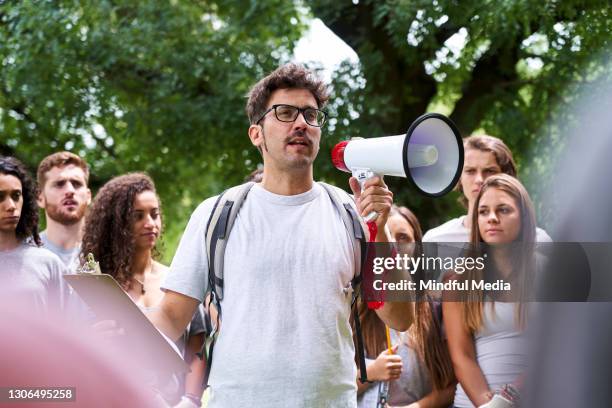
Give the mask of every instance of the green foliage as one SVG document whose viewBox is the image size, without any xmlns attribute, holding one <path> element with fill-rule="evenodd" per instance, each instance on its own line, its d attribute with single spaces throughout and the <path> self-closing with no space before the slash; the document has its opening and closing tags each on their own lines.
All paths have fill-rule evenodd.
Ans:
<svg viewBox="0 0 612 408">
<path fill-rule="evenodd" d="M 164 205 L 168 246 L 171 253 L 192 209 L 204 198 L 217 193 L 230 184 L 240 182 L 260 161 L 259 153 L 251 147 L 246 134 L 248 123 L 244 111 L 245 95 L 252 84 L 288 57 L 303 28 L 295 6 L 284 1 L 241 1 L 195 2 L 191 1 L 147 2 L 91 0 L 87 1 L 0 1 L 0 153 L 17 155 L 34 170 L 41 158 L 54 151 L 67 149 L 86 157 L 92 168 L 92 185 L 95 190 L 113 176 L 130 171 L 146 171 L 154 178 Z"/>
<path fill-rule="evenodd" d="M 330 128 L 330 140 L 336 141 L 347 136 L 379 136 L 405 132 L 409 124 L 420 115 L 434 109 L 450 116 L 465 136 L 483 132 L 502 138 L 513 151 L 520 167 L 521 176 L 534 196 L 543 226 L 552 221 L 552 214 L 541 206 L 540 195 L 551 175 L 553 155 L 563 147 L 564 131 L 553 125 L 560 114 L 559 107 L 573 100 L 576 86 L 602 78 L 610 78 L 612 63 L 598 58 L 598 51 L 610 48 L 612 18 L 608 1 L 555 1 L 511 0 L 507 1 L 447 0 L 362 0 L 350 2 L 317 0 L 310 3 L 314 15 L 320 19 L 358 53 L 359 63 L 345 62 L 333 75 L 334 98 L 329 109 L 338 116 Z M 426 228 L 433 226 L 461 211 L 452 195 L 441 200 L 427 200 L 417 196 L 400 181 L 390 180 L 396 194 L 396 201 L 413 207 Z"/>
<path fill-rule="evenodd" d="M 89 0 L 81 1 L 0 1 L 0 154 L 15 154 L 34 170 L 41 157 L 64 148 L 84 156 L 92 166 L 92 185 L 95 190 L 113 176 L 130 171 L 146 171 L 155 179 L 164 207 L 168 261 L 189 215 L 201 200 L 239 182 L 262 160 L 246 136 L 245 94 L 255 81 L 289 58 L 293 46 L 303 33 L 303 4 L 284 0 L 164 1 Z M 610 46 L 611 19 L 608 1 L 568 1 L 384 0 L 334 1 L 316 0 L 307 3 L 313 15 L 320 18 L 359 54 L 359 63 L 344 62 L 332 75 L 333 95 L 328 109 L 332 117 L 324 133 L 320 156 L 315 165 L 316 177 L 347 187 L 346 175 L 332 168 L 328 152 L 335 143 L 350 136 L 377 136 L 403 133 L 416 117 L 434 108 L 450 115 L 465 135 L 478 131 L 502 137 L 514 151 L 524 179 L 539 205 L 539 186 L 549 179 L 554 153 L 563 147 L 564 130 L 554 125 L 560 107 L 572 101 L 576 86 L 603 78 L 611 79 L 612 63 L 592 56 Z M 426 228 L 461 212 L 454 194 L 438 201 L 419 197 L 400 180 L 388 179 L 397 201 L 414 209 Z M 545 226 L 552 215 L 540 206 L 541 223 Z"/>
</svg>

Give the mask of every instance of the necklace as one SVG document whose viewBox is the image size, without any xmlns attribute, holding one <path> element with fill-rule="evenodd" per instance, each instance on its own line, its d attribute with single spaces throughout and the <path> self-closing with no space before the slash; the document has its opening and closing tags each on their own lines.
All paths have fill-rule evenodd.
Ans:
<svg viewBox="0 0 612 408">
<path fill-rule="evenodd" d="M 141 295 L 144 295 L 146 292 L 145 287 L 146 269 L 145 269 L 142 280 L 139 279 L 134 276 L 131 278 L 134 280 L 141 285 Z M 153 273 L 155 269 L 155 263 L 150 260 L 149 259 L 149 263 L 150 273 Z"/>
<path fill-rule="evenodd" d="M 144 295 L 146 293 L 144 283 L 144 276 L 142 281 L 134 277 L 132 278 L 141 285 L 141 295 Z"/>
</svg>

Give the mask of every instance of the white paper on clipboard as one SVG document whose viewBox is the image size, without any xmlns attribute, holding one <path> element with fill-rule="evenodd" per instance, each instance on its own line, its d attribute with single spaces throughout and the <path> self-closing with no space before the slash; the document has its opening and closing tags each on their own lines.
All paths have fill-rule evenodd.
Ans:
<svg viewBox="0 0 612 408">
<path fill-rule="evenodd" d="M 99 320 L 115 320 L 125 332 L 121 339 L 141 364 L 143 368 L 175 374 L 190 372 L 189 368 L 182 358 L 148 319 L 130 297 L 109 274 L 98 274 L 84 273 L 82 274 L 67 274 L 62 276 L 71 285 L 94 312 Z"/>
</svg>

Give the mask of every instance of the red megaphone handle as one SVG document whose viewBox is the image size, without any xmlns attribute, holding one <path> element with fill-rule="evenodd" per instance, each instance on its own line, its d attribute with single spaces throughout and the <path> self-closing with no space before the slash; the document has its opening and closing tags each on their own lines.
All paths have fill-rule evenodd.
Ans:
<svg viewBox="0 0 612 408">
<path fill-rule="evenodd" d="M 375 222 L 376 221 L 371 221 L 367 223 L 367 225 L 369 232 L 369 242 L 375 242 L 375 239 L 378 232 L 378 228 Z"/>
<path fill-rule="evenodd" d="M 375 239 L 378 231 L 378 227 L 374 221 L 369 221 L 367 225 L 369 232 L 369 242 L 375 242 Z M 367 302 L 367 307 L 370 309 L 375 310 L 380 308 L 384 306 L 384 302 L 382 301 L 369 301 L 371 302 Z"/>
</svg>

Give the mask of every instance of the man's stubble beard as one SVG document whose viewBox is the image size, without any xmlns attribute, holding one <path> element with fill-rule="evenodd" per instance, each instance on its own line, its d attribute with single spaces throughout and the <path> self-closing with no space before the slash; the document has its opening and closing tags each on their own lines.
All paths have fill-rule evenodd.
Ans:
<svg viewBox="0 0 612 408">
<path fill-rule="evenodd" d="M 45 209 L 47 217 L 58 223 L 62 225 L 69 226 L 73 225 L 81 221 L 84 217 L 86 213 L 87 209 L 87 204 L 83 204 L 78 207 L 76 212 L 68 214 L 60 209 L 55 205 L 47 205 Z"/>
<path fill-rule="evenodd" d="M 303 135 L 311 142 L 310 147 L 313 152 L 313 156 L 303 156 L 301 160 L 282 160 L 281 164 L 281 168 L 285 170 L 301 170 L 309 167 L 313 165 L 314 161 L 318 155 L 319 149 L 308 137 L 308 136 Z M 262 127 L 263 144 L 263 148 L 269 155 L 270 153 L 267 147 L 265 134 Z M 286 141 L 283 141 L 283 151 L 286 144 Z"/>
</svg>

